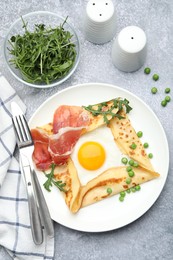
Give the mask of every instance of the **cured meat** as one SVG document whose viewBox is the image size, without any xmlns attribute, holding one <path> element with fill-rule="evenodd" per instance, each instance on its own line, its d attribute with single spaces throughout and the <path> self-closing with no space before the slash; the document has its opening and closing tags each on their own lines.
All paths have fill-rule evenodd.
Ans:
<svg viewBox="0 0 173 260">
<path fill-rule="evenodd" d="M 49 139 L 49 151 L 54 162 L 59 165 L 65 163 L 68 159 L 71 154 L 73 148 L 80 137 L 82 132 L 82 129 L 89 125 L 89 118 L 88 114 L 82 107 L 76 106 L 71 106 L 63 105 L 59 107 L 58 107 L 54 114 L 53 123 L 53 134 Z"/>
<path fill-rule="evenodd" d="M 49 142 L 49 138 L 47 134 L 42 130 L 38 129 L 32 129 L 31 132 L 32 137 L 34 141 L 34 146 L 33 159 L 35 163 L 37 168 L 40 170 L 45 170 L 49 168 L 52 162 L 52 158 L 48 150 Z"/>
<path fill-rule="evenodd" d="M 50 136 L 49 141 L 49 151 L 51 155 L 54 162 L 59 165 L 65 163 L 71 154 L 72 150 L 74 146 L 78 140 L 81 134 L 82 128 L 78 127 L 79 128 L 69 128 L 67 127 L 63 129 L 63 131 L 60 130 L 58 134 L 53 134 L 55 135 Z"/>
<path fill-rule="evenodd" d="M 88 114 L 82 107 L 72 106 L 61 106 L 54 112 L 53 125 L 53 131 L 50 135 L 50 128 L 47 132 L 45 127 L 43 131 L 43 129 L 32 129 L 31 132 L 34 142 L 35 150 L 34 148 L 33 159 L 37 168 L 41 170 L 45 170 L 49 168 L 52 163 L 59 165 L 66 163 L 71 154 L 73 148 L 80 137 L 83 129 L 89 125 L 90 120 Z"/>
<path fill-rule="evenodd" d="M 34 128 L 36 129 L 31 129 L 31 133 L 33 140 L 41 143 L 47 143 L 47 145 L 49 141 L 49 137 L 46 132 L 47 131 L 43 131 L 45 130 L 38 128 Z"/>
<path fill-rule="evenodd" d="M 77 127 L 83 127 L 88 126 L 89 122 L 89 119 L 88 112 L 81 107 L 77 106 L 73 106 L 63 105 L 59 107 L 58 107 L 54 114 L 53 123 L 53 132 L 54 134 L 58 133 L 61 128 L 70 127 L 76 128 Z"/>
</svg>

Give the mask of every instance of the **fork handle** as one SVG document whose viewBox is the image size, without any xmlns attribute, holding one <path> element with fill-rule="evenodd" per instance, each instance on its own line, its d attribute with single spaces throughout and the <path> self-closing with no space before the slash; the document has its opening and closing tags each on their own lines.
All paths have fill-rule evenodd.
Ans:
<svg viewBox="0 0 173 260">
<path fill-rule="evenodd" d="M 33 175 L 35 183 L 35 189 L 38 202 L 39 208 L 39 209 L 41 213 L 42 220 L 47 234 L 50 238 L 54 237 L 54 229 L 53 222 L 50 215 L 49 210 L 46 203 L 43 193 L 38 180 L 35 170 L 33 168 Z"/>
<path fill-rule="evenodd" d="M 34 195 L 33 180 L 32 182 L 31 170 L 29 166 L 23 167 L 20 159 L 20 167 L 25 179 L 27 193 L 28 199 L 29 215 L 30 219 L 31 229 L 33 240 L 36 245 L 39 245 L 43 243 L 43 233 L 40 216 L 39 213 L 36 199 Z"/>
</svg>

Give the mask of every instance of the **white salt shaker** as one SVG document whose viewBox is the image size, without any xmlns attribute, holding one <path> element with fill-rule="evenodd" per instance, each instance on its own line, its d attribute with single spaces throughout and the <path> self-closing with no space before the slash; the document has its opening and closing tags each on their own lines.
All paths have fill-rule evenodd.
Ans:
<svg viewBox="0 0 173 260">
<path fill-rule="evenodd" d="M 147 41 L 146 36 L 143 30 L 140 28 L 136 26 L 128 26 L 121 30 L 121 31 L 118 35 L 114 41 L 112 48 L 112 53 L 111 53 L 113 64 L 120 70 L 126 72 L 132 72 L 137 70 L 141 68 L 145 62 L 146 58 L 147 50 Z"/>
<path fill-rule="evenodd" d="M 89 0 L 87 6 L 86 5 L 86 10 L 84 22 L 84 31 L 86 39 L 91 42 L 97 44 L 102 44 L 112 40 L 115 35 L 116 31 L 116 18 L 115 9 L 112 1 L 110 0 Z"/>
</svg>

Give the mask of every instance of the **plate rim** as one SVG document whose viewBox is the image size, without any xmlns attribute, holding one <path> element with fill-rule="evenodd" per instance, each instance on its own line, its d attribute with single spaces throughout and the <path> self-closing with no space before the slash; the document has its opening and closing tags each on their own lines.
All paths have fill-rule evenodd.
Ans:
<svg viewBox="0 0 173 260">
<path fill-rule="evenodd" d="M 136 99 L 146 107 L 151 114 L 153 115 L 159 126 L 163 136 L 167 155 L 167 166 L 165 171 L 166 175 L 162 183 L 160 190 L 152 201 L 147 209 L 142 210 L 139 214 L 132 219 L 126 223 L 117 227 L 114 227 L 111 225 L 105 229 L 104 227 L 102 228 L 94 228 L 92 227 L 91 229 L 87 228 L 79 228 L 69 225 L 63 223 L 58 221 L 54 218 L 52 217 L 53 220 L 58 223 L 70 229 L 85 232 L 95 232 L 93 233 L 105 232 L 118 229 L 128 225 L 132 223 L 138 219 L 143 215 L 148 212 L 148 211 L 155 203 L 159 197 L 162 191 L 167 179 L 169 171 L 170 156 L 169 155 L 169 146 L 166 134 L 164 129 L 159 119 L 155 113 L 148 104 L 147 104 L 139 97 L 128 90 L 124 89 L 123 87 L 119 87 L 119 86 L 107 83 L 96 82 L 92 82 L 88 83 L 81 83 L 74 85 L 72 85 L 64 89 L 58 91 L 44 101 L 36 110 L 30 118 L 28 124 L 31 125 L 32 121 L 39 111 L 48 103 L 57 96 L 70 90 L 89 86 L 97 86 L 108 87 L 116 89 L 122 92 L 126 93 Z"/>
</svg>

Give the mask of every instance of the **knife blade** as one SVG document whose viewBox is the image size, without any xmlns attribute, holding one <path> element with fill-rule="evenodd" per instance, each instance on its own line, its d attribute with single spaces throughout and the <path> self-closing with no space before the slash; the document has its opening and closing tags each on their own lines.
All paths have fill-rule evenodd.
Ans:
<svg viewBox="0 0 173 260">
<path fill-rule="evenodd" d="M 19 160 L 19 161 L 21 172 L 24 178 L 27 193 L 28 201 L 29 213 L 30 219 L 31 229 L 33 240 L 36 245 L 38 245 L 42 244 L 43 240 L 43 233 L 42 229 L 41 220 L 37 204 L 34 192 L 33 181 L 31 174 L 31 170 L 27 159 L 24 155 L 21 154 Z"/>
</svg>

